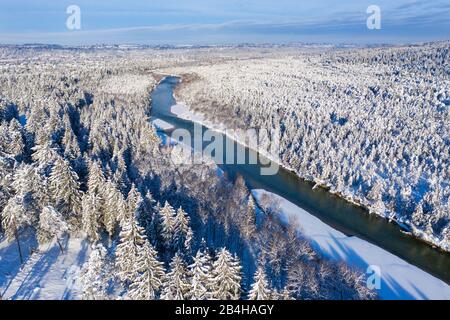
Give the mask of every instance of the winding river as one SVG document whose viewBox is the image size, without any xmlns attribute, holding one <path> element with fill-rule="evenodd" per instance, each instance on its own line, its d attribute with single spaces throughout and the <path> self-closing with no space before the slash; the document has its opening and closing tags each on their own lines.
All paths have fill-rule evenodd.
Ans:
<svg viewBox="0 0 450 320">
<path fill-rule="evenodd" d="M 312 189 L 314 184 L 300 178 L 291 171 L 281 168 L 276 175 L 266 176 L 260 174 L 261 165 L 220 164 L 219 166 L 228 176 L 232 178 L 239 174 L 243 176 L 250 189 L 262 189 L 276 194 L 304 209 L 332 227 L 350 236 L 356 236 L 380 247 L 450 284 L 450 255 L 432 247 L 428 244 L 404 233 L 397 225 L 374 215 L 369 215 L 367 210 L 351 203 L 320 188 Z M 172 91 L 179 82 L 178 78 L 170 76 L 163 79 L 152 93 L 152 118 L 158 118 L 170 124 L 175 128 L 181 128 L 189 131 L 193 137 L 194 123 L 178 117 L 170 111 L 171 107 L 176 104 Z M 246 152 L 255 154 L 255 151 L 245 148 Z M 204 148 L 206 144 L 199 143 L 200 148 Z M 230 138 L 224 137 L 224 143 Z M 201 125 L 203 131 L 208 129 Z"/>
</svg>

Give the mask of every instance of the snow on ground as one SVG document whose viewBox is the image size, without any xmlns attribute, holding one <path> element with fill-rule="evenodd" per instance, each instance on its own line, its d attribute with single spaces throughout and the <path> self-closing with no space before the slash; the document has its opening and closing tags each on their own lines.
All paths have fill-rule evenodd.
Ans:
<svg viewBox="0 0 450 320">
<path fill-rule="evenodd" d="M 16 241 L 9 242 L 4 239 L 0 239 L 0 294 L 3 299 L 59 300 L 64 299 L 79 299 L 79 294 L 76 283 L 76 279 L 83 264 L 88 257 L 89 249 L 88 241 L 83 238 L 72 238 L 63 240 L 61 243 L 64 249 L 62 254 L 59 247 L 56 243 L 40 246 L 36 252 L 32 249 L 38 247 L 34 237 L 28 237 L 21 241 L 22 247 L 24 254 L 24 264 L 21 266 Z"/>
<path fill-rule="evenodd" d="M 177 116 L 182 119 L 189 120 L 203 124 L 204 122 L 204 116 L 201 114 L 192 112 L 186 105 L 182 103 L 178 103 L 178 104 L 172 106 L 171 108 L 171 112 Z"/>
<path fill-rule="evenodd" d="M 165 131 L 174 129 L 174 127 L 169 123 L 163 120 L 159 119 L 155 119 L 151 121 L 154 126 L 159 130 Z"/>
<path fill-rule="evenodd" d="M 271 197 L 278 203 L 281 217 L 286 223 L 291 218 L 297 218 L 301 234 L 311 240 L 314 247 L 326 257 L 339 261 L 343 261 L 350 265 L 365 270 L 371 265 L 380 266 L 382 279 L 379 295 L 382 299 L 450 299 L 450 287 L 446 283 L 390 253 L 364 240 L 354 237 L 349 237 L 327 225 L 317 218 L 283 198 L 263 190 L 251 190 L 256 200 L 260 201 L 265 194 Z"/>
</svg>

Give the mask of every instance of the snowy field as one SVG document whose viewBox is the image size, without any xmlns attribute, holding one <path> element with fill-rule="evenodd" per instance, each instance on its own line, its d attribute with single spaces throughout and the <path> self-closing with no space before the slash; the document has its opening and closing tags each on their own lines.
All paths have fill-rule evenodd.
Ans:
<svg viewBox="0 0 450 320">
<path fill-rule="evenodd" d="M 382 279 L 379 294 L 382 299 L 450 299 L 450 286 L 438 279 L 392 254 L 368 242 L 355 237 L 349 237 L 327 225 L 317 218 L 281 197 L 263 190 L 252 190 L 253 195 L 259 202 L 264 195 L 269 195 L 279 204 L 281 217 L 287 222 L 291 218 L 296 218 L 300 227 L 299 232 L 312 241 L 314 247 L 325 256 L 331 259 L 345 262 L 352 266 L 365 270 L 371 265 L 376 265 L 380 267 Z"/>
</svg>

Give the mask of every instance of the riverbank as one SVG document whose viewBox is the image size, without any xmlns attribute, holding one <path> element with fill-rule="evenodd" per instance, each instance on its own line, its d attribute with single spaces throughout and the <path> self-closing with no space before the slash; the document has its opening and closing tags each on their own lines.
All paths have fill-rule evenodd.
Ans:
<svg viewBox="0 0 450 320">
<path fill-rule="evenodd" d="M 378 267 L 380 271 L 381 285 L 377 291 L 381 299 L 425 299 L 446 300 L 450 299 L 450 286 L 438 279 L 383 249 L 357 237 L 350 237 L 324 223 L 306 211 L 277 195 L 263 190 L 252 190 L 252 194 L 258 203 L 265 202 L 269 199 L 275 203 L 277 213 L 285 224 L 296 221 L 300 235 L 311 241 L 313 247 L 327 258 L 336 261 L 343 261 L 348 265 L 365 271 L 371 266 Z"/>
</svg>

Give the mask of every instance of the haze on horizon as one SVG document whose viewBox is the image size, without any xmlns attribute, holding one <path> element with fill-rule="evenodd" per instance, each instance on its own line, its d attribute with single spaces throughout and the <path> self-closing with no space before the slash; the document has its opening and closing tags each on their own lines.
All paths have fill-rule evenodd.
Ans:
<svg viewBox="0 0 450 320">
<path fill-rule="evenodd" d="M 394 2 L 385 0 L 344 0 L 339 2 L 330 0 L 307 1 L 291 0 L 248 0 L 244 1 L 230 0 L 156 0 L 148 1 L 130 0 L 125 2 L 116 0 L 100 0 L 96 1 L 80 0 L 2 0 L 0 4 L 0 44 L 47 43 L 73 45 L 107 43 L 140 44 L 212 44 L 305 42 L 328 43 L 397 43 L 448 40 L 450 31 L 450 2 L 446 0 L 427 1 L 423 0 L 399 0 Z M 67 30 L 66 21 L 69 16 L 65 11 L 69 5 L 78 5 L 81 10 L 81 30 Z M 369 5 L 378 5 L 381 10 L 381 30 L 369 30 L 365 24 L 369 15 L 366 11 Z"/>
</svg>

